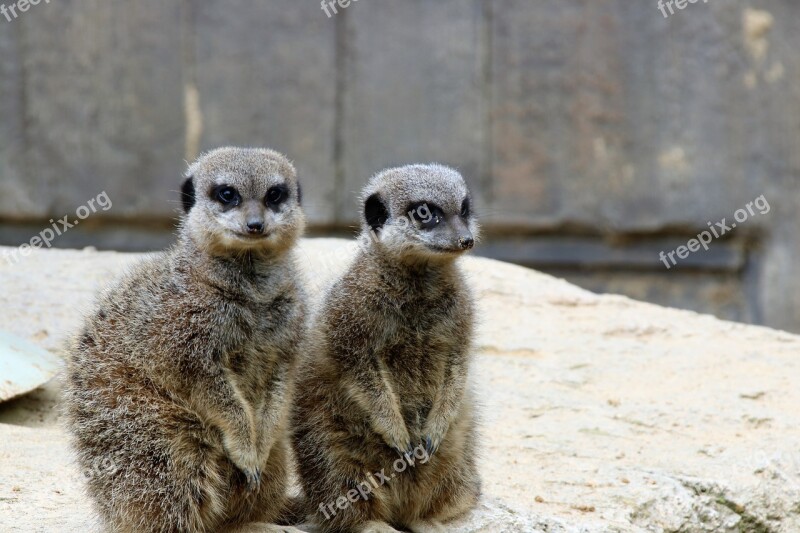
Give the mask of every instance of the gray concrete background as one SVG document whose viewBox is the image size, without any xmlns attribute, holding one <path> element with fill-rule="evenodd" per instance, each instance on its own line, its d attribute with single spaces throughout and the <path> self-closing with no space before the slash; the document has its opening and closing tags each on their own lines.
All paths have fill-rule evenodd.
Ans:
<svg viewBox="0 0 800 533">
<path fill-rule="evenodd" d="M 96 213 L 54 241 L 54 246 L 144 250 L 161 248 L 171 241 L 180 175 L 199 151 L 225 144 L 272 146 L 294 158 L 303 181 L 311 235 L 348 235 L 358 216 L 355 194 L 372 173 L 390 164 L 435 160 L 461 168 L 474 191 L 487 236 L 478 252 L 556 273 L 592 290 L 611 292 L 800 332 L 800 282 L 796 273 L 800 161 L 800 4 L 791 0 L 716 0 L 694 3 L 664 19 L 655 0 L 359 0 L 329 19 L 317 0 L 195 1 L 56 0 L 34 6 L 10 22 L 0 16 L 0 244 L 19 245 L 105 190 L 114 208 Z M 672 250 L 725 217 L 730 224 L 735 211 L 762 194 L 770 202 L 770 213 L 752 216 L 726 236 L 667 271 L 657 253 Z"/>
</svg>

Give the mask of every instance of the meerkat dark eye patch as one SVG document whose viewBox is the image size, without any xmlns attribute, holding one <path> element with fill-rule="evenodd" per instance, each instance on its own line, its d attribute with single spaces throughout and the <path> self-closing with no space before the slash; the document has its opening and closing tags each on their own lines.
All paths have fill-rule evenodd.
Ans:
<svg viewBox="0 0 800 533">
<path fill-rule="evenodd" d="M 382 228 L 389 218 L 389 213 L 385 205 L 379 195 L 376 192 L 366 199 L 364 207 L 364 215 L 367 223 L 374 232 Z"/>
<path fill-rule="evenodd" d="M 461 217 L 466 218 L 470 216 L 471 210 L 470 200 L 467 196 L 463 201 L 462 204 L 460 214 Z"/>
<path fill-rule="evenodd" d="M 196 200 L 195 195 L 195 190 L 193 181 L 193 177 L 188 177 L 183 183 L 181 187 L 181 203 L 185 213 L 189 212 L 195 203 Z"/>
<path fill-rule="evenodd" d="M 265 204 L 268 206 L 276 206 L 282 203 L 288 198 L 289 194 L 289 190 L 287 186 L 282 184 L 271 187 L 265 197 Z"/>
<path fill-rule="evenodd" d="M 211 198 L 226 206 L 237 206 L 241 202 L 241 198 L 237 190 L 233 187 L 226 185 L 218 185 L 213 188 L 211 192 Z"/>
<path fill-rule="evenodd" d="M 407 209 L 410 218 L 414 221 L 418 223 L 421 229 L 429 230 L 434 228 L 440 224 L 445 218 L 444 211 L 436 205 L 428 202 L 419 202 L 410 204 Z"/>
</svg>

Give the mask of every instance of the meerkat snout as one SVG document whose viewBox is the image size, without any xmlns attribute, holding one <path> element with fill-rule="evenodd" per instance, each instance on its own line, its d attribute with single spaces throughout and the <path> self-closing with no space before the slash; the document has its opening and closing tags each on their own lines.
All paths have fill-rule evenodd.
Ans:
<svg viewBox="0 0 800 533">
<path fill-rule="evenodd" d="M 257 252 L 282 251 L 292 244 L 303 231 L 305 220 L 300 207 L 300 190 L 294 167 L 281 155 L 270 150 L 256 149 L 240 150 L 221 148 L 205 155 L 189 168 L 182 190 L 183 206 L 188 227 L 202 233 L 195 233 L 194 239 L 209 249 L 251 251 Z M 237 158 L 235 165 L 231 166 L 233 156 Z"/>
<path fill-rule="evenodd" d="M 451 259 L 473 247 L 479 230 L 471 209 L 471 198 L 463 178 L 457 171 L 445 166 L 433 164 L 429 165 L 412 165 L 386 170 L 375 176 L 366 187 L 364 196 L 362 226 L 365 235 L 371 235 L 372 246 L 383 252 L 395 256 L 417 260 Z"/>
</svg>

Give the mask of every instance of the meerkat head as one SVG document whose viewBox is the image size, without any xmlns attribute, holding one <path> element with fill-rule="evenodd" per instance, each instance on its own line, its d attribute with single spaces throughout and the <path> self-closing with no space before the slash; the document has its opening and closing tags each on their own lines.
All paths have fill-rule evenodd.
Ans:
<svg viewBox="0 0 800 533">
<path fill-rule="evenodd" d="M 282 251 L 289 247 L 301 235 L 306 221 L 300 206 L 301 192 L 295 168 L 285 156 L 272 150 L 244 148 L 219 148 L 203 155 L 188 169 L 181 193 L 184 212 L 183 228 L 197 245 L 217 254 L 226 254 L 253 251 Z"/>
<path fill-rule="evenodd" d="M 405 258 L 413 260 L 450 260 L 472 248 L 479 231 L 478 225 L 472 213 L 472 201 L 463 177 L 455 170 L 442 165 L 432 164 L 428 165 L 412 165 L 384 170 L 373 177 L 362 192 L 362 239 L 375 249 L 398 258 Z"/>
</svg>

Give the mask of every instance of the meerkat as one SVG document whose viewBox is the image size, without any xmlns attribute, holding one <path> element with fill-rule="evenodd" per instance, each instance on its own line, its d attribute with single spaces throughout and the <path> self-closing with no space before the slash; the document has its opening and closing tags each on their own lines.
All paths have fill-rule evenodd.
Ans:
<svg viewBox="0 0 800 533">
<path fill-rule="evenodd" d="M 472 247 L 479 228 L 471 211 L 471 198 L 461 174 L 442 165 L 412 165 L 383 171 L 372 178 L 362 192 L 361 246 L 348 270 L 329 290 L 312 327 L 311 356 L 298 377 L 299 395 L 293 413 L 293 441 L 308 516 L 324 532 L 393 532 L 402 528 L 418 533 L 443 530 L 442 523 L 463 514 L 476 504 L 481 488 L 476 466 L 476 416 L 468 376 L 474 315 L 471 295 L 455 260 Z"/>
<path fill-rule="evenodd" d="M 300 188 L 293 165 L 282 154 L 266 149 L 221 148 L 203 155 L 189 168 L 181 190 L 183 212 L 176 245 L 162 254 L 153 256 L 132 269 L 119 284 L 106 292 L 71 348 L 66 371 L 65 408 L 79 465 L 88 473 L 88 490 L 107 529 L 116 532 L 208 532 L 239 528 L 254 531 L 298 531 L 290 527 L 278 527 L 290 512 L 287 495 L 290 401 L 300 345 L 305 335 L 305 298 L 290 249 L 304 230 L 305 218 L 300 206 Z"/>
</svg>

